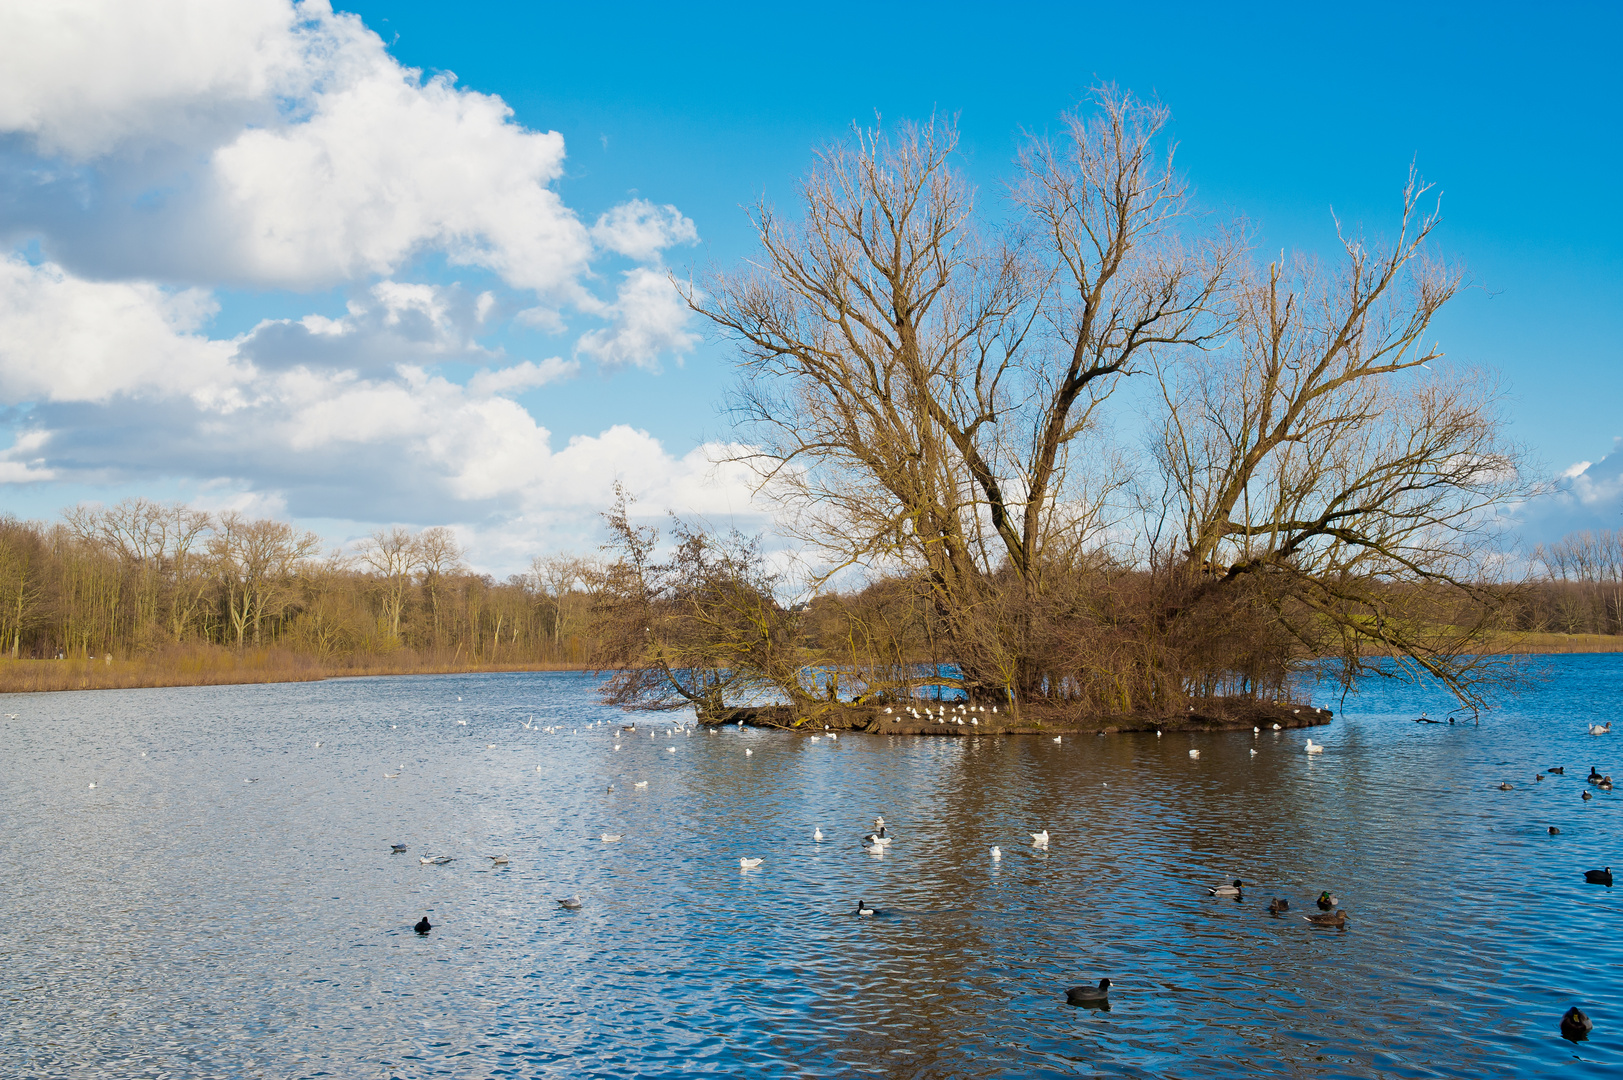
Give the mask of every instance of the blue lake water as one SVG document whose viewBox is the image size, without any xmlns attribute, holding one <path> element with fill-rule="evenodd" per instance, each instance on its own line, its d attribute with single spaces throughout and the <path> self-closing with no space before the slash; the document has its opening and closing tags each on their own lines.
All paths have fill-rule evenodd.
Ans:
<svg viewBox="0 0 1623 1080">
<path fill-rule="evenodd" d="M 1623 862 L 1623 791 L 1580 800 L 1591 763 L 1623 780 L 1623 736 L 1589 737 L 1585 722 L 1617 718 L 1623 656 L 1573 656 L 1544 661 L 1545 680 L 1477 725 L 1413 725 L 1420 708 L 1446 716 L 1447 699 L 1412 687 L 1378 686 L 1340 702 L 1332 725 L 1307 731 L 1168 736 L 926 738 L 849 735 L 833 742 L 758 730 L 668 735 L 670 718 L 631 717 L 596 705 L 588 676 L 507 674 L 346 680 L 309 684 L 22 695 L 0 697 L 0 1002 L 0 1075 L 37 1077 L 619 1077 L 677 1075 L 844 1077 L 1443 1077 L 1623 1076 L 1620 892 L 1583 883 L 1582 870 Z M 1351 919 L 1346 931 L 1312 928 L 1300 917 L 1321 889 L 1334 890 Z M 1109 1012 L 1069 1008 L 1063 989 L 1106 976 L 1114 981 Z M 1558 1037 L 1558 1017 L 1576 1003 L 1596 1021 L 1595 1037 L 1577 1046 Z M 863 852 L 859 837 L 880 813 L 896 839 L 883 857 Z M 1205 886 L 1239 876 L 1244 902 L 1207 897 Z M 849 915 L 858 898 L 879 905 L 876 918 Z M 1264 907 L 1279 895 L 1294 909 L 1277 920 Z M 426 912 L 435 928 L 422 938 L 410 926 Z M 584 901 L 574 914 L 554 902 L 573 893 Z M 1027 835 L 1048 829 L 1046 854 Z"/>
</svg>

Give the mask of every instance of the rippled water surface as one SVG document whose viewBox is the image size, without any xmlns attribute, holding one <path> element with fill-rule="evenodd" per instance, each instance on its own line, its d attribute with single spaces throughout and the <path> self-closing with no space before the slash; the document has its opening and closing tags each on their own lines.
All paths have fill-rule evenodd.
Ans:
<svg viewBox="0 0 1623 1080">
<path fill-rule="evenodd" d="M 1446 715 L 1446 701 L 1411 689 L 1368 690 L 1313 736 L 1327 751 L 1309 758 L 1302 731 L 1173 736 L 810 739 L 760 730 L 684 734 L 645 717 L 615 741 L 625 716 L 595 705 L 589 677 L 565 674 L 392 678 L 287 685 L 19 695 L 0 698 L 0 817 L 5 839 L 0 887 L 0 1073 L 11 1077 L 848 1076 L 852 1077 L 1623 1076 L 1620 895 L 1583 882 L 1582 870 L 1622 862 L 1619 792 L 1580 800 L 1590 764 L 1623 777 L 1619 736 L 1588 737 L 1584 722 L 1616 715 L 1623 660 L 1605 656 L 1552 658 L 1544 683 L 1474 727 L 1408 723 L 1422 707 Z M 1346 931 L 1311 928 L 1299 915 L 1327 888 L 1351 915 Z M 1067 1007 L 1064 987 L 1112 978 L 1110 1012 Z M 1557 1018 L 1576 1002 L 1596 1020 L 1596 1037 L 1576 1046 L 1558 1038 Z M 859 837 L 880 813 L 896 837 L 887 855 L 865 854 Z M 1244 902 L 1206 897 L 1204 886 L 1240 876 Z M 1264 907 L 1276 895 L 1292 901 L 1290 916 L 1270 919 Z M 879 905 L 875 919 L 849 915 L 858 898 Z M 1564 763 L 1568 774 L 1534 782 L 1535 771 Z M 585 901 L 577 914 L 554 903 L 572 893 Z M 425 938 L 410 928 L 426 912 L 435 926 Z M 1048 829 L 1046 854 L 1027 834 Z"/>
</svg>

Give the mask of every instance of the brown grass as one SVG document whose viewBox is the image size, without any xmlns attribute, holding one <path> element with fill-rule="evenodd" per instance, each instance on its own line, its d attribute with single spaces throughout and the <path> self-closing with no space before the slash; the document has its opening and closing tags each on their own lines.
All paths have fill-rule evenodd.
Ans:
<svg viewBox="0 0 1623 1080">
<path fill-rule="evenodd" d="M 0 658 L 0 693 L 309 681 L 335 677 L 503 671 L 580 670 L 581 665 L 562 662 L 478 662 L 459 654 L 436 654 L 402 650 L 386 655 L 364 655 L 323 659 L 274 647 L 240 651 L 215 645 L 188 645 L 130 658 L 45 660 Z"/>
<path fill-rule="evenodd" d="M 1623 635 L 1585 634 L 1568 634 L 1537 632 L 1498 635 L 1491 639 L 1484 652 L 1500 654 L 1623 653 Z"/>
</svg>

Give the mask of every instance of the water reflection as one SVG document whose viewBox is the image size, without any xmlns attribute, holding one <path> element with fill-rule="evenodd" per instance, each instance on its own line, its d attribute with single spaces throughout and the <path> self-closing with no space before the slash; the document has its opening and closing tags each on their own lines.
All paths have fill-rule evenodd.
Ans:
<svg viewBox="0 0 1623 1080">
<path fill-rule="evenodd" d="M 1478 726 L 1411 724 L 1446 704 L 1380 687 L 1312 736 L 1326 752 L 1308 756 L 1303 731 L 1076 739 L 863 737 L 818 741 L 749 729 L 674 738 L 646 718 L 624 733 L 581 676 L 476 676 L 11 697 L 0 766 L 0 813 L 9 841 L 0 895 L 10 919 L 0 974 L 13 1031 L 0 1045 L 0 1073 L 51 1075 L 635 1076 L 687 1070 L 731 1075 L 1020 1076 L 1454 1076 L 1618 1073 L 1615 898 L 1581 874 L 1617 861 L 1617 796 L 1584 783 L 1587 764 L 1615 774 L 1611 739 L 1588 737 L 1584 718 L 1602 718 L 1623 665 L 1611 657 L 1566 657 L 1536 693 Z M 1558 1019 L 1576 1003 L 1599 1025 L 1576 1060 Z M 1068 1008 L 1066 989 L 1109 976 L 1109 1008 Z M 1351 913 L 1341 931 L 1305 921 L 1326 889 Z M 1566 762 L 1577 768 L 1501 792 L 1496 785 Z M 862 850 L 878 814 L 893 843 L 875 853 Z M 1206 895 L 1236 877 L 1247 883 L 1239 899 Z"/>
</svg>

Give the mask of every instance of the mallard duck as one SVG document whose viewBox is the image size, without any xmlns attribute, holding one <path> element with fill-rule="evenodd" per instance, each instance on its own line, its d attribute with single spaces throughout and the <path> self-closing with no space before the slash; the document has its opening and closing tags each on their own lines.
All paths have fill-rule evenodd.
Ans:
<svg viewBox="0 0 1623 1080">
<path fill-rule="evenodd" d="M 1587 1039 L 1592 1031 L 1594 1026 L 1592 1021 L 1578 1008 L 1574 1006 L 1567 1011 L 1560 1020 L 1560 1029 L 1562 1037 L 1576 1043 Z"/>
<path fill-rule="evenodd" d="M 1066 994 L 1068 1003 L 1074 1005 L 1096 1005 L 1107 1001 L 1109 989 L 1112 985 L 1110 978 L 1102 978 L 1096 986 L 1079 986 L 1068 988 Z"/>
<path fill-rule="evenodd" d="M 1609 867 L 1598 870 L 1589 870 L 1585 872 L 1585 879 L 1587 883 L 1600 884 L 1610 887 L 1613 883 L 1613 876 Z"/>
<path fill-rule="evenodd" d="M 1208 888 L 1209 895 L 1222 897 L 1239 896 L 1243 893 L 1243 882 L 1239 879 L 1235 879 L 1232 884 L 1225 884 Z"/>
<path fill-rule="evenodd" d="M 418 935 L 425 935 L 432 929 L 432 925 L 426 915 L 422 919 L 415 924 L 413 928 Z"/>
<path fill-rule="evenodd" d="M 1268 905 L 1268 909 L 1269 914 L 1277 917 L 1282 913 L 1289 910 L 1290 906 L 1288 900 L 1281 898 L 1276 898 Z"/>
<path fill-rule="evenodd" d="M 1316 902 L 1318 907 L 1322 910 L 1329 910 L 1337 906 L 1339 902 L 1338 898 L 1327 891 L 1322 891 Z"/>
<path fill-rule="evenodd" d="M 1345 926 L 1347 919 L 1347 912 L 1340 910 L 1330 913 L 1326 913 L 1303 915 L 1304 919 L 1314 926 L 1332 926 L 1340 929 Z"/>
</svg>

